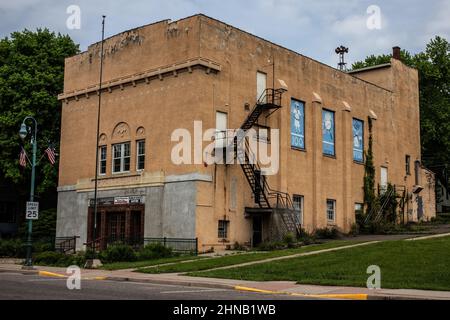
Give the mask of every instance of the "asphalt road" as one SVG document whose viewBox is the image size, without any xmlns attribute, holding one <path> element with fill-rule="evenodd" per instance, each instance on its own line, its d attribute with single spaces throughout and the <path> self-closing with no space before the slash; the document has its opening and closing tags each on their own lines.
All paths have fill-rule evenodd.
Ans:
<svg viewBox="0 0 450 320">
<path fill-rule="evenodd" d="M 66 279 L 42 277 L 35 275 L 26 275 L 14 273 L 0 273 L 0 300 L 97 300 L 101 299 L 106 300 L 217 300 L 304 300 L 304 297 L 296 297 L 284 295 L 278 295 L 236 291 L 230 289 L 189 287 L 185 286 L 152 284 L 148 283 L 138 283 L 114 281 L 96 280 L 81 280 L 81 290 L 69 290 L 66 285 Z"/>
</svg>

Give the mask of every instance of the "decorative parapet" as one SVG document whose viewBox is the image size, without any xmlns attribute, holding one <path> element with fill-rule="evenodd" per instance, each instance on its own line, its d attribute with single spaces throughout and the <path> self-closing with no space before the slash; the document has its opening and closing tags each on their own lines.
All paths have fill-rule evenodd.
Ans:
<svg viewBox="0 0 450 320">
<path fill-rule="evenodd" d="M 169 65 L 153 69 L 127 76 L 115 79 L 102 83 L 102 91 L 108 91 L 110 92 L 114 89 L 122 89 L 126 86 L 130 85 L 134 86 L 138 83 L 148 83 L 153 80 L 163 80 L 164 77 L 171 76 L 176 76 L 181 72 L 187 72 L 192 73 L 193 69 L 199 67 L 205 69 L 206 73 L 215 72 L 221 72 L 221 65 L 211 60 L 204 58 L 194 58 L 182 62 Z M 58 100 L 64 100 L 67 104 L 70 98 L 77 100 L 82 97 L 88 98 L 91 93 L 99 94 L 99 85 L 94 85 L 86 88 L 62 93 L 58 95 Z"/>
</svg>

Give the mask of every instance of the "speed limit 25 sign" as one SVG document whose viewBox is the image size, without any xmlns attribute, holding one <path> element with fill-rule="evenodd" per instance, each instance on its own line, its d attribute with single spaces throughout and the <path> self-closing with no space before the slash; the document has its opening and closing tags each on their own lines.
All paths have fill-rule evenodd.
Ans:
<svg viewBox="0 0 450 320">
<path fill-rule="evenodd" d="M 39 203 L 37 202 L 27 202 L 26 205 L 26 219 L 32 220 L 36 220 L 38 219 L 39 211 Z"/>
</svg>

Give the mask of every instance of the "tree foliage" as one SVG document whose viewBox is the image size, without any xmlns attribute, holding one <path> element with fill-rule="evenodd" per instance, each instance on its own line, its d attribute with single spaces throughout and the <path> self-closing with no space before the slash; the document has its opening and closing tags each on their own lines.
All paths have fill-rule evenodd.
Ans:
<svg viewBox="0 0 450 320">
<path fill-rule="evenodd" d="M 401 60 L 407 65 L 416 68 L 419 74 L 419 83 L 420 105 L 422 155 L 424 164 L 434 170 L 447 167 L 450 169 L 450 82 L 449 74 L 450 62 L 450 43 L 445 39 L 437 36 L 428 43 L 424 52 L 413 55 L 406 51 L 401 50 Z M 356 62 L 352 65 L 352 69 L 357 69 L 390 62 L 392 55 L 385 55 L 375 56 L 373 55 L 368 57 L 363 61 Z"/>
<path fill-rule="evenodd" d="M 38 29 L 34 32 L 27 30 L 12 33 L 10 38 L 0 39 L 0 175 L 3 179 L 19 186 L 19 190 L 25 193 L 28 189 L 31 169 L 29 164 L 24 170 L 17 163 L 22 144 L 30 158 L 32 153 L 29 137 L 24 142 L 19 138 L 18 133 L 21 123 L 26 116 L 34 116 L 38 123 L 38 150 L 37 161 L 41 158 L 49 143 L 54 143 L 58 152 L 60 132 L 60 104 L 57 99 L 57 94 L 63 92 L 64 70 L 64 59 L 79 52 L 78 46 L 66 35 L 56 34 L 46 29 Z M 42 159 L 37 167 L 36 176 L 37 193 L 43 193 L 56 186 L 58 162 L 53 167 L 46 159 Z"/>
<path fill-rule="evenodd" d="M 375 185 L 375 170 L 373 152 L 373 145 L 372 124 L 372 120 L 369 116 L 368 118 L 369 140 L 368 145 L 368 149 L 365 153 L 365 157 L 364 170 L 365 168 L 364 177 L 364 182 L 363 186 L 364 196 L 364 200 L 365 214 L 373 214 L 373 211 L 376 210 L 377 202 L 376 204 Z"/>
</svg>

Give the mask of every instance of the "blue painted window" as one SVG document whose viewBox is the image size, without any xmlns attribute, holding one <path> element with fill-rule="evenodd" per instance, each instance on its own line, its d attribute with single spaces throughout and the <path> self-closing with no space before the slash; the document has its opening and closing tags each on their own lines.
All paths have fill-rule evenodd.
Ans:
<svg viewBox="0 0 450 320">
<path fill-rule="evenodd" d="M 326 155 L 335 156 L 335 125 L 334 112 L 327 110 L 322 110 L 322 136 L 323 154 Z"/>
<path fill-rule="evenodd" d="M 364 122 L 360 120 L 356 119 L 353 119 L 352 125 L 353 139 L 353 159 L 358 162 L 363 162 L 364 160 Z"/>
<path fill-rule="evenodd" d="M 304 103 L 297 100 L 292 99 L 291 102 L 291 146 L 294 148 L 305 149 L 305 112 Z"/>
</svg>

